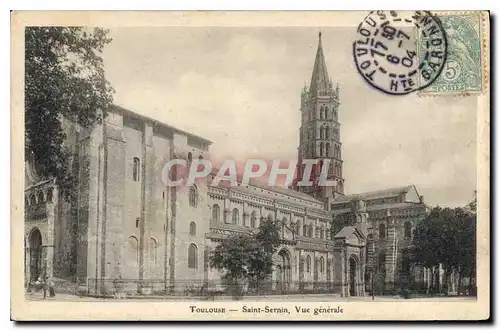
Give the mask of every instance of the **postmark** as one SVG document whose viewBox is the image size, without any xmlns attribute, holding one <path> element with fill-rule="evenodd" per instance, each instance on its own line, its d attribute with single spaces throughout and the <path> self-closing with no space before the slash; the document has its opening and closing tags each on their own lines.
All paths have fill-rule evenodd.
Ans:
<svg viewBox="0 0 500 331">
<path fill-rule="evenodd" d="M 420 94 L 453 93 L 472 93 L 482 91 L 483 81 L 483 61 L 481 51 L 481 13 L 478 12 L 470 13 L 438 15 L 446 34 L 448 43 L 447 58 L 441 75 L 435 80 L 433 84 L 420 91 Z M 422 45 L 426 43 L 426 38 L 422 36 L 418 44 L 418 52 L 420 57 L 423 55 L 421 51 Z"/>
<path fill-rule="evenodd" d="M 389 11 L 372 11 L 359 25 L 356 34 L 357 38 L 353 44 L 353 56 L 357 70 L 369 85 L 385 93 L 393 95 L 403 95 L 426 88 L 432 84 L 440 75 L 446 62 L 447 54 L 447 41 L 446 34 L 438 17 L 426 11 L 403 12 Z"/>
</svg>

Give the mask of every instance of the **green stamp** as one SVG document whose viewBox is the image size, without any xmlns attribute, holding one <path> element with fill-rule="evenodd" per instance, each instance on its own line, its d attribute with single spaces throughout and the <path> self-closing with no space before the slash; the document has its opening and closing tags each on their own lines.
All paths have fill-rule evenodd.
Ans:
<svg viewBox="0 0 500 331">
<path fill-rule="evenodd" d="M 442 26 L 445 31 L 447 39 L 447 55 L 445 64 L 441 73 L 431 85 L 419 92 L 422 93 L 448 93 L 481 92 L 483 79 L 482 74 L 481 35 L 481 13 L 474 13 L 459 15 L 439 15 Z M 419 46 L 426 42 L 426 37 L 420 36 Z"/>
</svg>

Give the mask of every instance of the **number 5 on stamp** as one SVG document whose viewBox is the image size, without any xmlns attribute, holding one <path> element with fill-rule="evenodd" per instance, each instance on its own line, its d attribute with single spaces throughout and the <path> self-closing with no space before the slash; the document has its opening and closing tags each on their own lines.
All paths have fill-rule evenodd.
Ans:
<svg viewBox="0 0 500 331">
<path fill-rule="evenodd" d="M 482 17 L 480 12 L 471 13 L 460 15 L 455 14 L 451 15 L 438 15 L 440 19 L 448 41 L 448 51 L 447 58 L 441 73 L 433 83 L 425 88 L 419 91 L 420 94 L 433 94 L 474 93 L 480 92 L 484 89 L 483 56 L 481 51 L 482 29 L 481 31 Z M 420 59 L 423 55 L 421 51 L 422 47 L 428 41 L 425 36 L 420 35 L 418 46 Z"/>
</svg>

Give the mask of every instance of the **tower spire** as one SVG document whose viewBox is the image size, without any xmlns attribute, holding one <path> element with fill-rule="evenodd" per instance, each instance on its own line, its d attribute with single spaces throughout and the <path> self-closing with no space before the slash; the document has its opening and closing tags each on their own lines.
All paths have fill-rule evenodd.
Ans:
<svg viewBox="0 0 500 331">
<path fill-rule="evenodd" d="M 338 97 L 338 82 L 336 89 L 333 85 L 332 81 L 328 74 L 322 46 L 322 33 L 318 32 L 318 44 L 311 81 L 308 92 L 306 87 L 301 91 L 300 100 L 301 121 L 298 153 L 297 176 L 293 186 L 296 190 L 326 201 L 344 194 L 344 179 L 342 175 L 342 168 L 343 162 L 341 153 L 340 126 L 338 119 L 339 104 Z M 310 174 L 309 179 L 315 183 L 321 183 L 320 177 L 324 171 L 317 170 L 323 168 L 323 161 L 330 160 L 330 165 L 327 171 L 327 180 L 335 179 L 338 184 L 334 187 L 327 187 L 319 185 L 311 186 L 301 186 L 296 184 L 306 175 L 304 166 L 301 161 L 306 159 L 314 159 L 319 160 L 318 168 Z"/>
<path fill-rule="evenodd" d="M 321 30 L 318 34 L 318 46 L 316 54 L 310 86 L 310 93 L 313 95 L 317 95 L 321 91 L 325 91 L 328 89 L 329 79 L 322 47 L 322 34 Z"/>
</svg>

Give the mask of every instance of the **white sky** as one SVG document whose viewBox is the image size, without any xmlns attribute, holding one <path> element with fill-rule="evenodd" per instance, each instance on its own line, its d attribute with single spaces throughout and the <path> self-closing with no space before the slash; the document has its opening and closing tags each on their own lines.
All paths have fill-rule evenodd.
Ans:
<svg viewBox="0 0 500 331">
<path fill-rule="evenodd" d="M 118 28 L 110 30 L 113 41 L 105 50 L 104 57 L 107 76 L 116 91 L 114 103 L 204 137 L 214 142 L 210 152 L 215 159 L 234 158 L 241 160 L 253 157 L 288 160 L 296 158 L 300 120 L 300 89 L 310 80 L 317 44 L 317 28 L 166 28 Z M 322 28 L 324 52 L 329 72 L 334 84 L 339 83 L 341 103 L 339 115 L 344 166 L 345 190 L 347 194 L 414 184 L 430 205 L 461 206 L 470 201 L 476 188 L 476 97 L 420 97 L 415 93 L 404 96 L 389 96 L 369 87 L 355 70 L 352 54 L 352 42 L 355 37 L 355 28 Z"/>
</svg>

